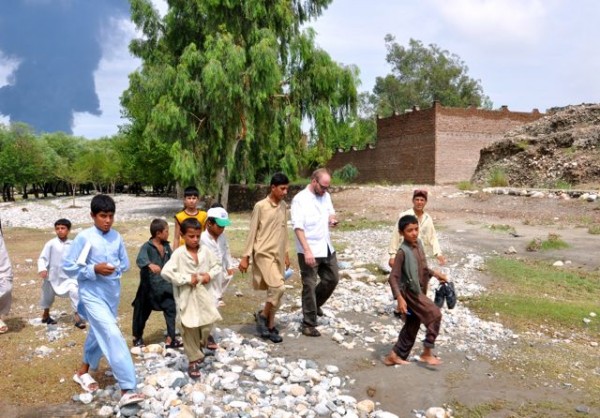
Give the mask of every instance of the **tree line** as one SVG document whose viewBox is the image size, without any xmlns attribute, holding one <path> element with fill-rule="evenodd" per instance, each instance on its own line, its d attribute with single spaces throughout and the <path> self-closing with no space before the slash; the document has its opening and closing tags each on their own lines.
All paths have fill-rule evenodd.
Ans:
<svg viewBox="0 0 600 418">
<path fill-rule="evenodd" d="M 332 0 L 248 0 L 236 2 L 171 2 L 167 14 L 161 17 L 150 0 L 130 0 L 132 20 L 142 35 L 130 43 L 130 52 L 141 60 L 142 66 L 129 76 L 129 86 L 121 96 L 123 115 L 128 121 L 117 136 L 91 141 L 61 133 L 35 134 L 27 125 L 15 124 L 0 129 L 0 168 L 4 200 L 10 200 L 16 186 L 27 196 L 28 185 L 36 193 L 56 193 L 58 187 L 67 188 L 73 196 L 78 189 L 114 190 L 123 185 L 135 190 L 147 185 L 154 191 L 169 191 L 177 184 L 198 186 L 202 193 L 211 194 L 226 204 L 229 183 L 257 183 L 265 181 L 276 171 L 283 171 L 291 178 L 325 164 L 337 148 L 362 147 L 376 141 L 376 118 L 398 113 L 415 105 L 426 108 L 435 100 L 446 106 L 464 107 L 473 105 L 491 108 L 491 101 L 484 95 L 480 82 L 469 77 L 468 69 L 459 57 L 434 45 L 425 46 L 419 41 L 411 39 L 407 48 L 398 44 L 390 34 L 385 39 L 392 74 L 377 78 L 373 92 L 358 92 L 359 68 L 336 62 L 316 44 L 314 31 L 305 25 L 319 16 Z"/>
</svg>

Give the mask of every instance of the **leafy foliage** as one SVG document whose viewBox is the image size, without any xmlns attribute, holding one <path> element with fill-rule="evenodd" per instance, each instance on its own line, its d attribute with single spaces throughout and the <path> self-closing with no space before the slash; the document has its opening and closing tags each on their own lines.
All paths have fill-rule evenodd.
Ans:
<svg viewBox="0 0 600 418">
<path fill-rule="evenodd" d="M 334 178 L 337 178 L 344 182 L 350 182 L 354 180 L 358 176 L 359 172 L 355 166 L 351 164 L 347 164 L 340 169 L 335 170 L 333 174 Z"/>
<path fill-rule="evenodd" d="M 331 154 L 332 144 L 343 124 L 354 114 L 356 103 L 356 69 L 340 66 L 315 45 L 313 30 L 301 28 L 311 19 L 318 17 L 332 0 L 248 0 L 236 2 L 221 0 L 172 1 L 165 17 L 161 18 L 149 0 L 131 0 L 132 19 L 144 36 L 131 42 L 130 50 L 144 62 L 140 70 L 130 75 L 130 85 L 122 97 L 125 114 L 132 123 L 126 128 L 133 142 L 129 147 L 166 153 L 170 172 L 181 184 L 195 183 L 202 191 L 219 193 L 232 180 L 251 182 L 267 173 L 281 170 L 293 176 L 306 158 L 306 145 L 313 146 L 324 160 Z M 302 124 L 306 121 L 310 125 L 309 144 L 303 140 Z"/>
<path fill-rule="evenodd" d="M 423 45 L 421 41 L 410 39 L 408 48 L 398 44 L 393 36 L 388 34 L 385 38 L 387 53 L 386 61 L 392 66 L 392 73 L 384 77 L 378 77 L 373 90 L 374 94 L 373 100 L 377 103 L 377 113 L 381 116 L 387 117 L 395 113 L 403 113 L 405 109 L 417 106 L 425 108 L 430 107 L 435 99 L 445 106 L 458 107 L 466 107 L 471 106 L 491 108 L 492 104 L 488 97 L 484 95 L 482 87 L 479 80 L 475 80 L 468 76 L 468 68 L 458 56 L 433 44 L 427 47 Z"/>
</svg>

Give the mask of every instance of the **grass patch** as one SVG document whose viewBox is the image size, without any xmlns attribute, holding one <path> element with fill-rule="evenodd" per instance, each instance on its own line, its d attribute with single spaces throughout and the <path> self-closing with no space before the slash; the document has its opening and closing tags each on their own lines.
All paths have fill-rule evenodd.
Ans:
<svg viewBox="0 0 600 418">
<path fill-rule="evenodd" d="M 489 171 L 488 180 L 487 178 L 489 186 L 494 187 L 505 187 L 509 185 L 508 179 L 506 174 L 504 170 L 500 167 L 496 167 Z"/>
<path fill-rule="evenodd" d="M 389 225 L 380 221 L 376 221 L 370 220 L 366 218 L 359 218 L 359 219 L 348 221 L 341 219 L 338 225 L 331 231 L 339 231 L 344 232 L 349 231 L 369 229 L 378 229 L 384 227 L 388 227 Z"/>
<path fill-rule="evenodd" d="M 564 180 L 560 179 L 562 180 L 557 180 L 557 181 L 553 183 L 553 188 L 557 189 L 566 190 L 570 190 L 572 189 L 572 185 L 568 182 Z"/>
<path fill-rule="evenodd" d="M 477 311 L 490 317 L 496 313 L 509 322 L 510 326 L 520 329 L 538 328 L 542 325 L 552 328 L 558 327 L 578 330 L 591 336 L 600 332 L 600 320 L 595 318 L 588 324 L 583 321 L 591 312 L 597 312 L 600 295 L 600 274 L 562 269 L 558 270 L 544 263 L 524 261 L 497 257 L 489 260 L 486 265 L 487 270 L 494 279 L 494 290 L 468 304 Z"/>
<path fill-rule="evenodd" d="M 600 234 L 600 224 L 593 224 L 588 227 L 588 232 L 589 234 L 598 235 Z"/>
<path fill-rule="evenodd" d="M 551 233 L 546 240 L 541 240 L 540 238 L 536 238 L 529 242 L 530 243 L 526 246 L 527 251 L 533 252 L 541 250 L 543 251 L 552 250 L 558 250 L 568 248 L 570 245 L 560 238 L 560 235 Z"/>
<path fill-rule="evenodd" d="M 458 190 L 464 191 L 471 190 L 475 190 L 476 188 L 470 181 L 466 180 L 465 181 L 461 181 L 457 183 L 456 188 L 457 186 Z"/>
<path fill-rule="evenodd" d="M 516 232 L 515 228 L 509 225 L 505 224 L 492 224 L 486 226 L 489 230 L 493 232 L 511 233 L 516 233 Z"/>
</svg>

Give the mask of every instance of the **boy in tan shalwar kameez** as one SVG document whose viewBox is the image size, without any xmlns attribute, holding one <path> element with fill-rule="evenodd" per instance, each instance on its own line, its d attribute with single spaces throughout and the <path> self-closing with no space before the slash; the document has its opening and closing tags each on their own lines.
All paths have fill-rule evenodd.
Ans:
<svg viewBox="0 0 600 418">
<path fill-rule="evenodd" d="M 250 256 L 253 260 L 253 286 L 255 290 L 267 290 L 267 298 L 263 310 L 256 313 L 257 330 L 262 338 L 270 340 L 275 343 L 281 343 L 283 338 L 279 335 L 279 331 L 275 326 L 275 314 L 280 305 L 284 290 L 284 270 L 290 266 L 288 252 L 289 242 L 287 224 L 287 208 L 284 199 L 288 191 L 289 180 L 285 174 L 276 172 L 271 179 L 269 196 L 255 204 L 252 214 L 249 233 L 239 268 L 242 273 L 248 270 Z"/>
</svg>

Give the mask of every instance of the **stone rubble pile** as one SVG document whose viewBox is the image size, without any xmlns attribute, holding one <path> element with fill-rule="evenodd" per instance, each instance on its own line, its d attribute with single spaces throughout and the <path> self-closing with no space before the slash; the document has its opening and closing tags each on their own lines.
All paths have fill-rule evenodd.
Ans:
<svg viewBox="0 0 600 418">
<path fill-rule="evenodd" d="M 485 184 L 494 172 L 501 170 L 510 185 L 518 187 L 556 187 L 565 183 L 571 185 L 597 183 L 600 179 L 597 162 L 600 157 L 600 104 L 583 104 L 581 105 L 550 109 L 546 116 L 534 122 L 522 126 L 506 133 L 502 139 L 482 149 L 480 153 L 480 158 L 472 180 L 479 184 Z"/>
</svg>

